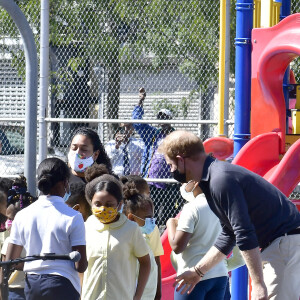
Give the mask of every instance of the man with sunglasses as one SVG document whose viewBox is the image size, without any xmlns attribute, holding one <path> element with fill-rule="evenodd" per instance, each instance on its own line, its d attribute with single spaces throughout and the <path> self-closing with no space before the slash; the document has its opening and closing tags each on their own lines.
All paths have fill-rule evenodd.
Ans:
<svg viewBox="0 0 300 300">
<path fill-rule="evenodd" d="M 294 204 L 274 186 L 260 176 L 242 167 L 214 159 L 206 154 L 201 140 L 191 132 L 183 131 L 177 131 L 167 136 L 158 150 L 164 154 L 167 163 L 170 167 L 174 178 L 183 183 L 193 179 L 197 182 L 204 193 L 210 207 L 220 220 L 222 231 L 214 245 L 200 261 L 192 268 L 177 277 L 176 281 L 179 283 L 178 290 L 182 289 L 182 293 L 191 292 L 195 286 L 209 270 L 228 255 L 236 243 L 239 247 L 248 268 L 252 281 L 252 300 L 259 300 L 274 299 L 281 300 L 299 299 L 300 291 L 299 271 L 300 267 L 300 214 Z"/>
</svg>

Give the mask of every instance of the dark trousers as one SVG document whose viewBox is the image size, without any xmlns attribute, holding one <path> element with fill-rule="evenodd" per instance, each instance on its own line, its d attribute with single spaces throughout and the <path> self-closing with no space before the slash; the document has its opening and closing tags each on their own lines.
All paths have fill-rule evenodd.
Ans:
<svg viewBox="0 0 300 300">
<path fill-rule="evenodd" d="M 8 300 L 26 300 L 24 290 L 23 288 L 9 288 L 9 291 Z"/>
<path fill-rule="evenodd" d="M 222 277 L 218 277 L 205 280 L 201 281 L 198 283 L 190 294 L 185 293 L 184 295 L 181 295 L 179 290 L 177 293 L 175 289 L 174 296 L 174 300 L 223 300 L 224 298 L 225 291 L 227 282 L 227 278 L 228 277 L 224 276 Z"/>
<path fill-rule="evenodd" d="M 36 275 L 38 274 L 27 274 L 25 280 L 25 290 L 26 300 L 79 300 L 80 295 L 69 280 L 62 276 L 46 274 Z"/>
<path fill-rule="evenodd" d="M 225 291 L 224 300 L 230 300 L 231 298 L 230 288 L 229 277 L 228 278 L 227 283 Z"/>
</svg>

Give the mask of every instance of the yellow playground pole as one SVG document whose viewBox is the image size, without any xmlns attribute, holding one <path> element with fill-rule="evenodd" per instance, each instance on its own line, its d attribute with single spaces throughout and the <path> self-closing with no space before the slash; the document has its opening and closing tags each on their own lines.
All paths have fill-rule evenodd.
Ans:
<svg viewBox="0 0 300 300">
<path fill-rule="evenodd" d="M 220 32 L 219 37 L 220 41 L 219 48 L 219 118 L 218 122 L 219 128 L 219 136 L 224 136 L 224 105 L 225 89 L 224 91 L 225 83 L 225 53 L 226 31 L 226 0 L 220 0 Z"/>
<path fill-rule="evenodd" d="M 253 28 L 260 28 L 261 26 L 261 0 L 254 0 L 254 4 L 253 21 Z"/>
</svg>

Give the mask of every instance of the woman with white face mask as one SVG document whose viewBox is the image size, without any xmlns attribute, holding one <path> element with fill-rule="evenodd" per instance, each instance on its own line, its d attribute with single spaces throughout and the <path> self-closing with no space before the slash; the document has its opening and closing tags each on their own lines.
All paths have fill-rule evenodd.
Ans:
<svg viewBox="0 0 300 300">
<path fill-rule="evenodd" d="M 71 143 L 68 155 L 68 163 L 71 169 L 70 183 L 86 182 L 84 177 L 86 169 L 95 163 L 100 164 L 104 164 L 111 174 L 112 168 L 111 163 L 109 158 L 101 142 L 98 134 L 93 130 L 89 128 L 84 127 L 80 127 L 74 132 Z"/>
<path fill-rule="evenodd" d="M 182 210 L 179 219 L 173 218 L 169 219 L 167 223 L 168 235 L 169 242 L 172 249 L 171 259 L 178 275 L 196 265 L 202 258 L 214 243 L 221 231 L 221 226 L 219 220 L 209 207 L 205 197 L 196 181 L 190 181 L 182 185 L 180 189 L 182 197 L 187 201 Z M 224 299 L 228 279 L 228 275 L 227 262 L 223 261 L 217 265 L 204 275 L 199 272 L 199 274 L 202 278 L 190 294 L 181 294 L 182 290 L 178 291 L 174 290 L 174 300 L 186 300 L 201 299 L 205 300 L 216 299 Z M 240 260 L 232 265 L 228 263 L 228 267 L 232 269 L 244 264 L 243 261 Z"/>
</svg>

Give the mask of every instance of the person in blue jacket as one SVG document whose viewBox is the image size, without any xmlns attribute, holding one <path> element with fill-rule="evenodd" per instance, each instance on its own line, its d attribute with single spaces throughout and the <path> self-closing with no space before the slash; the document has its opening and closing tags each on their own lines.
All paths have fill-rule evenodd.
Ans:
<svg viewBox="0 0 300 300">
<path fill-rule="evenodd" d="M 170 169 L 166 163 L 163 155 L 157 152 L 158 147 L 166 136 L 175 130 L 170 124 L 160 124 L 160 129 L 144 123 L 134 123 L 133 125 L 135 130 L 140 136 L 145 144 L 145 148 L 143 153 L 140 173 L 143 178 L 153 178 L 160 179 L 171 178 Z M 179 192 L 179 186 L 172 184 L 168 184 L 160 182 L 149 182 L 150 188 L 151 196 L 155 205 L 157 221 L 158 225 L 165 225 L 166 221 L 171 217 L 175 217 L 181 207 L 179 203 L 183 202 Z M 140 88 L 139 93 L 139 100 L 138 105 L 134 107 L 132 114 L 132 119 L 142 119 L 144 114 L 143 104 L 146 97 L 146 92 L 144 88 Z M 157 119 L 162 120 L 171 120 L 173 116 L 171 111 L 167 109 L 161 109 L 157 115 Z M 174 202 L 174 198 L 178 199 L 178 200 Z"/>
</svg>

